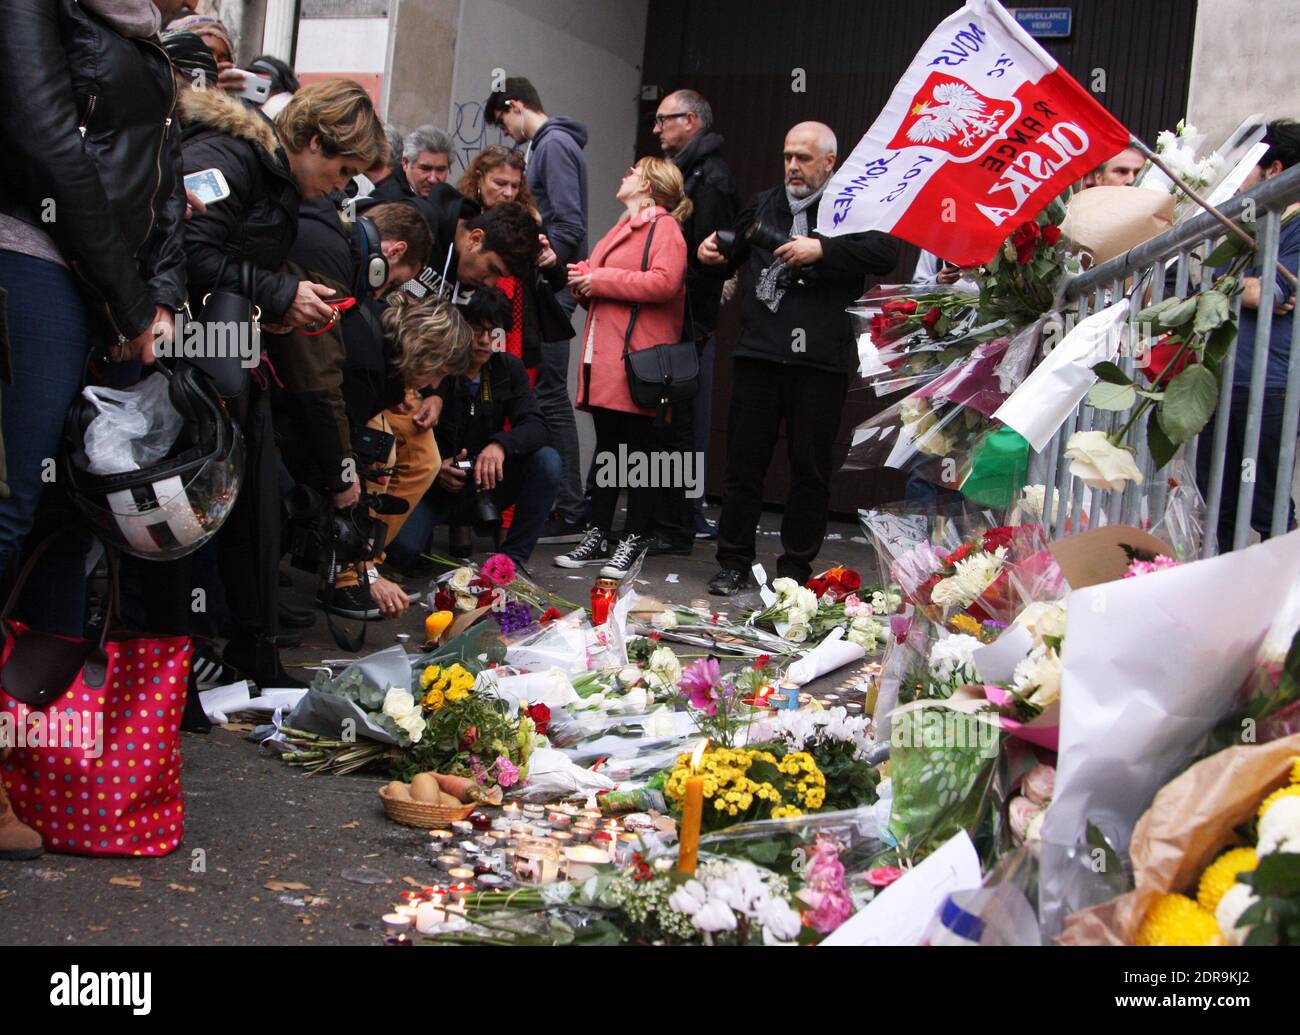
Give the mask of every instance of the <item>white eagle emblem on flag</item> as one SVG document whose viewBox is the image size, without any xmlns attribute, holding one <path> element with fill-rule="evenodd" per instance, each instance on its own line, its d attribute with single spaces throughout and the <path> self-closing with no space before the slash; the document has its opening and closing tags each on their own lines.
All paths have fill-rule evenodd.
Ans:
<svg viewBox="0 0 1300 1035">
<path fill-rule="evenodd" d="M 977 141 L 999 130 L 1005 111 L 1000 107 L 988 113 L 986 99 L 962 82 L 949 81 L 936 84 L 933 88 L 930 99 L 920 101 L 910 110 L 915 119 L 907 130 L 907 138 L 917 144 L 944 143 L 957 136 L 960 147 L 971 147 Z"/>
</svg>

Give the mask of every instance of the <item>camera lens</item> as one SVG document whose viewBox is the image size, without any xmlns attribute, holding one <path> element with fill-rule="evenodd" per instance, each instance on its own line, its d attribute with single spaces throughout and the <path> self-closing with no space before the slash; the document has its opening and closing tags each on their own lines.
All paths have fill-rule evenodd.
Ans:
<svg viewBox="0 0 1300 1035">
<path fill-rule="evenodd" d="M 755 220 L 745 232 L 746 239 L 754 246 L 772 253 L 783 244 L 788 243 L 789 237 L 781 234 L 759 220 Z"/>
</svg>

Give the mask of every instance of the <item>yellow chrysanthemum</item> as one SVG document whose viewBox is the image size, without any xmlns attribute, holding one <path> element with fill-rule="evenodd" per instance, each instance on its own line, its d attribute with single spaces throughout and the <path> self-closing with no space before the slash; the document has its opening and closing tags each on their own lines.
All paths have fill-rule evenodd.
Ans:
<svg viewBox="0 0 1300 1035">
<path fill-rule="evenodd" d="M 1148 910 L 1133 939 L 1136 946 L 1206 946 L 1224 944 L 1213 915 L 1187 896 L 1179 894 L 1166 894 L 1157 897 Z"/>
<path fill-rule="evenodd" d="M 1240 873 L 1253 871 L 1257 865 L 1257 855 L 1254 847 L 1236 847 L 1224 853 L 1204 871 L 1198 887 L 1197 900 L 1200 906 L 1211 914 L 1214 914 L 1222 897 L 1236 881 Z"/>
<path fill-rule="evenodd" d="M 423 705 L 426 710 L 433 711 L 438 711 L 445 705 L 445 699 L 443 693 L 436 688 L 428 691 L 423 700 Z"/>
<path fill-rule="evenodd" d="M 1270 807 L 1281 799 L 1288 797 L 1300 797 L 1300 785 L 1292 785 L 1276 790 L 1265 798 L 1258 809 L 1257 817 L 1262 819 Z"/>
<path fill-rule="evenodd" d="M 982 627 L 980 623 L 966 614 L 958 614 L 949 620 L 948 625 L 955 632 L 972 636 L 978 636 L 982 629 Z"/>
<path fill-rule="evenodd" d="M 1297 756 L 1292 759 L 1292 767 L 1289 779 L 1292 784 L 1300 784 L 1300 756 Z"/>
</svg>

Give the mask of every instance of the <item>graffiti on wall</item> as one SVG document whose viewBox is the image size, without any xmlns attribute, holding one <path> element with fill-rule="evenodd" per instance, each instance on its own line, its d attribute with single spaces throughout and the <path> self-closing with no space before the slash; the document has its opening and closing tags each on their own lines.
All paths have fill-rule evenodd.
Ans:
<svg viewBox="0 0 1300 1035">
<path fill-rule="evenodd" d="M 452 179 L 457 178 L 482 149 L 495 144 L 503 144 L 508 147 L 513 147 L 513 141 L 500 129 L 488 125 L 484 117 L 484 107 L 482 101 L 462 101 L 455 104 L 453 123 L 450 129 L 455 150 L 452 156 Z"/>
</svg>

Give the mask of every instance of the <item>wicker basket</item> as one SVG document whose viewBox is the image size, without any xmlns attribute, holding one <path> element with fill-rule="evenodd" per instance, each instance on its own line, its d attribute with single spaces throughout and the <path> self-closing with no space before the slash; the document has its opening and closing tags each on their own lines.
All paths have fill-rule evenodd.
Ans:
<svg viewBox="0 0 1300 1035">
<path fill-rule="evenodd" d="M 454 821 L 466 819 L 478 806 L 474 803 L 456 806 L 450 806 L 389 797 L 386 786 L 380 788 L 379 793 L 388 817 L 394 821 L 405 825 L 427 829 L 431 829 L 445 826 Z"/>
</svg>

